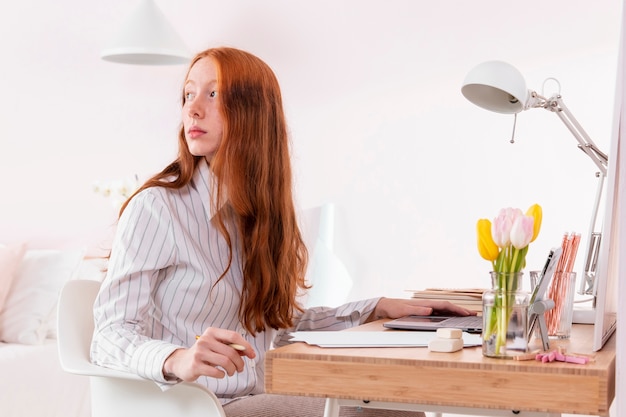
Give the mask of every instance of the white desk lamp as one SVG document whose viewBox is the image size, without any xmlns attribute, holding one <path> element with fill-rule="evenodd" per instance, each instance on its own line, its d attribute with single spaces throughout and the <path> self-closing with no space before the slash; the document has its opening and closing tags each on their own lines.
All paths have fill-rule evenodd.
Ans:
<svg viewBox="0 0 626 417">
<path fill-rule="evenodd" d="M 495 112 L 515 115 L 512 142 L 514 142 L 515 126 L 517 113 L 533 108 L 541 108 L 554 112 L 563 122 L 577 140 L 579 148 L 592 159 L 599 171 L 595 174 L 598 179 L 598 185 L 591 220 L 588 239 L 588 247 L 584 263 L 584 271 L 578 293 L 593 296 L 593 308 L 595 308 L 596 286 L 596 271 L 602 234 L 596 227 L 596 222 L 605 180 L 607 175 L 608 155 L 602 152 L 598 148 L 567 108 L 564 103 L 559 91 L 550 98 L 546 98 L 534 91 L 527 89 L 525 81 L 521 73 L 514 67 L 506 62 L 498 61 L 488 61 L 478 65 L 467 74 L 461 90 L 463 95 L 471 102 L 482 108 Z M 574 322 L 593 324 L 595 317 L 594 310 L 574 310 Z M 554 81 L 558 84 L 557 80 L 549 78 Z"/>
</svg>

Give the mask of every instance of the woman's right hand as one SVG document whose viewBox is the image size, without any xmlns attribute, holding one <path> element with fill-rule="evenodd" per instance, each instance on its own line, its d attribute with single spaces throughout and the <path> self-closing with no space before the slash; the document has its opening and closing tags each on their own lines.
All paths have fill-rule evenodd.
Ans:
<svg viewBox="0 0 626 417">
<path fill-rule="evenodd" d="M 243 372 L 244 364 L 243 355 L 253 359 L 256 355 L 252 347 L 241 335 L 234 331 L 216 328 L 208 328 L 196 341 L 190 348 L 181 348 L 174 351 L 164 362 L 163 370 L 164 376 L 168 379 L 178 379 L 188 382 L 194 381 L 201 376 L 207 376 L 217 378 L 223 378 L 227 373 L 230 377 L 236 372 Z M 241 351 L 236 349 L 229 344 L 239 345 L 245 349 Z"/>
</svg>

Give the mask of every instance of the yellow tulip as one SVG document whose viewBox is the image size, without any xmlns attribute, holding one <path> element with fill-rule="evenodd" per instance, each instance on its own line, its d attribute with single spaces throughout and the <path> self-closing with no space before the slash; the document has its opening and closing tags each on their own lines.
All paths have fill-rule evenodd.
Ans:
<svg viewBox="0 0 626 417">
<path fill-rule="evenodd" d="M 533 236 L 531 242 L 535 240 L 539 233 L 541 227 L 542 219 L 542 209 L 540 205 L 534 204 L 527 210 L 526 215 L 534 218 L 533 231 Z"/>
<path fill-rule="evenodd" d="M 478 251 L 483 259 L 494 262 L 497 258 L 499 253 L 499 249 L 492 237 L 491 230 L 491 221 L 487 219 L 480 219 L 477 223 L 477 241 Z"/>
</svg>

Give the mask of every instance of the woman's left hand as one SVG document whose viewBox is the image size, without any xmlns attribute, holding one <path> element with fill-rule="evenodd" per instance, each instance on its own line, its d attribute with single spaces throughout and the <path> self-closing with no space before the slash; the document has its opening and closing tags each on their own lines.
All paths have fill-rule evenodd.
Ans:
<svg viewBox="0 0 626 417">
<path fill-rule="evenodd" d="M 410 315 L 431 315 L 435 314 L 440 315 L 468 316 L 477 314 L 477 313 L 447 301 L 435 300 L 396 299 L 383 297 L 378 302 L 373 312 L 367 320 L 370 321 L 386 318 L 390 318 L 394 319 Z"/>
</svg>

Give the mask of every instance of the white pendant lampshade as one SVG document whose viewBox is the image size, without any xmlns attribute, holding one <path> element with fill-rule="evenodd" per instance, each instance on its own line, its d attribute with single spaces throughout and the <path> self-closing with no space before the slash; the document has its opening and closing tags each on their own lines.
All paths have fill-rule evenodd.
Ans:
<svg viewBox="0 0 626 417">
<path fill-rule="evenodd" d="M 139 6 L 121 24 L 117 32 L 109 44 L 101 53 L 101 58 L 110 62 L 143 65 L 168 65 L 189 63 L 190 55 L 183 41 L 169 23 L 164 15 L 152 0 L 141 0 Z"/>
<path fill-rule="evenodd" d="M 524 110 L 529 95 L 524 78 L 520 72 L 514 67 L 506 62 L 498 61 L 488 61 L 480 64 L 471 70 L 467 75 L 465 79 L 461 90 L 463 95 L 471 102 L 478 106 L 494 112 L 509 114 L 516 113 Z"/>
</svg>

